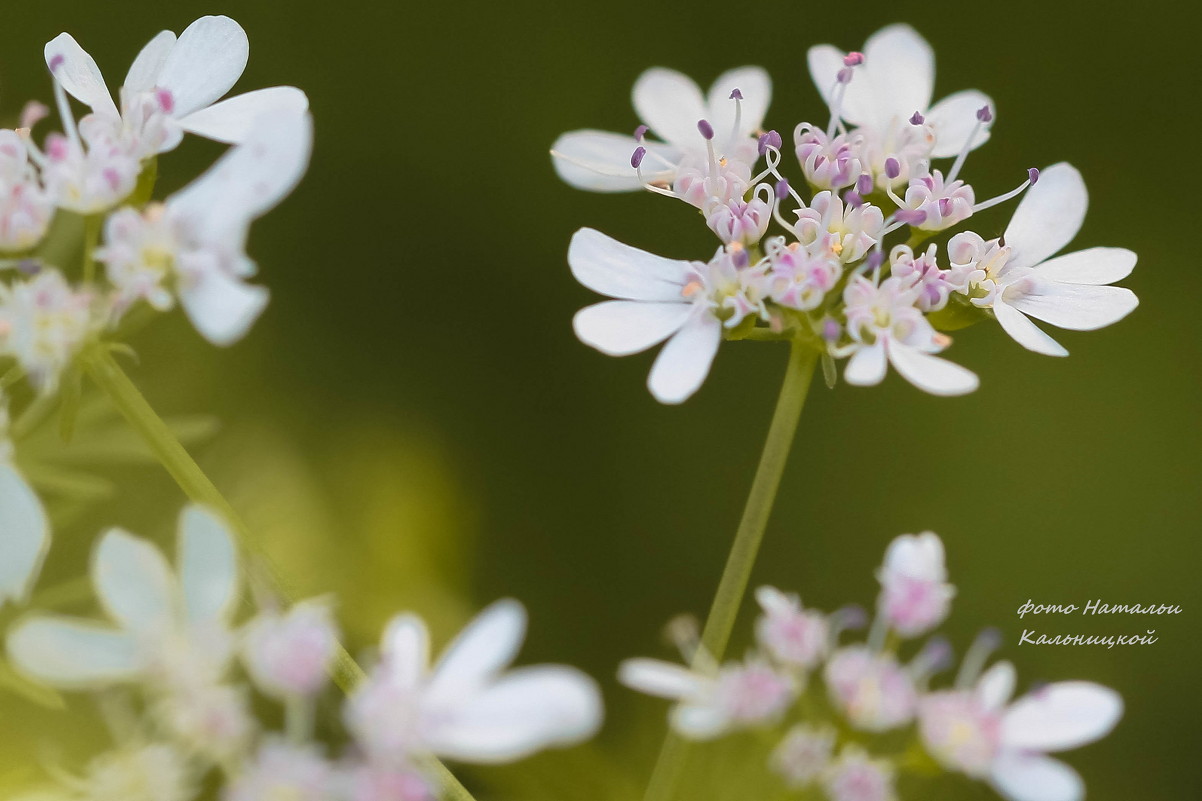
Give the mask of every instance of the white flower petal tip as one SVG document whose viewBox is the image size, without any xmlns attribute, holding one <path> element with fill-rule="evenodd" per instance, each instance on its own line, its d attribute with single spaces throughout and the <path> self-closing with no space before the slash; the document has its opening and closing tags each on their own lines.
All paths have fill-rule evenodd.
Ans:
<svg viewBox="0 0 1202 801">
<path fill-rule="evenodd" d="M 888 351 L 889 361 L 906 380 L 916 387 L 928 393 L 940 396 L 957 396 L 970 393 L 979 388 L 979 378 L 971 371 L 961 366 L 917 349 L 893 344 Z"/>
<path fill-rule="evenodd" d="M 1021 345 L 1031 351 L 1049 356 L 1064 357 L 1068 355 L 1068 351 L 1043 331 L 1021 312 L 1004 302 L 996 302 L 992 307 L 995 317 L 1005 332 Z"/>
<path fill-rule="evenodd" d="M 722 339 L 722 325 L 707 309 L 701 308 L 694 310 L 691 317 L 668 341 L 656 359 L 648 379 L 648 388 L 655 399 L 662 403 L 672 405 L 679 404 L 689 399 L 701 386 L 707 376 Z"/>
<path fill-rule="evenodd" d="M 1062 162 L 1040 171 L 1037 183 L 1029 189 L 1020 202 L 1003 236 L 1003 240 L 1012 250 L 1010 266 L 1017 268 L 1032 267 L 1048 259 L 1068 244 L 1080 230 L 1088 207 L 1088 194 L 1081 173 L 1070 164 Z"/>
<path fill-rule="evenodd" d="M 252 91 L 226 99 L 195 111 L 178 120 L 180 127 L 191 133 L 217 141 L 238 145 L 252 136 L 257 121 L 274 116 L 301 116 L 309 109 L 309 99 L 301 89 L 289 86 L 276 86 Z"/>
<path fill-rule="evenodd" d="M 0 606 L 7 599 L 18 603 L 26 601 L 39 573 L 50 543 L 50 527 L 44 508 L 39 498 L 13 465 L 0 462 Z"/>
<path fill-rule="evenodd" d="M 1112 689 L 1083 680 L 1050 684 L 1018 700 L 1008 708 L 1002 722 L 1002 738 L 1008 747 L 1022 750 L 1050 752 L 1072 749 L 1096 741 L 1111 732 L 1123 714 L 1123 703 L 1120 695 Z"/>
<path fill-rule="evenodd" d="M 573 325 L 577 337 L 584 343 L 607 355 L 622 356 L 641 352 L 663 341 L 680 329 L 688 319 L 691 309 L 686 303 L 647 303 L 632 301 L 612 300 L 584 308 L 574 316 Z"/>
<path fill-rule="evenodd" d="M 568 252 L 568 262 L 574 276 L 585 286 L 601 294 L 624 300 L 678 302 L 682 300 L 681 292 L 690 266 L 689 262 L 665 259 L 622 243 L 594 229 L 582 228 L 573 235 Z"/>
<path fill-rule="evenodd" d="M 163 63 L 158 82 L 161 87 L 170 92 L 173 99 L 173 113 L 182 116 L 214 103 L 228 92 L 242 75 L 249 57 L 249 42 L 245 32 L 238 23 L 226 16 L 206 16 L 196 20 L 185 29 Z"/>
<path fill-rule="evenodd" d="M 6 644 L 9 657 L 14 665 L 22 674 L 47 685 L 75 689 L 94 687 L 134 679 L 143 667 L 143 659 L 135 639 L 122 631 L 84 620 L 44 615 L 34 615 L 18 621 L 8 633 Z"/>
<path fill-rule="evenodd" d="M 200 334 L 212 344 L 223 347 L 231 345 L 243 338 L 267 306 L 270 294 L 266 288 L 248 284 L 235 277 L 227 275 L 219 271 L 212 271 L 195 276 L 191 284 L 180 290 L 180 298 L 187 315 Z"/>
<path fill-rule="evenodd" d="M 98 113 L 113 116 L 118 116 L 117 108 L 104 82 L 103 76 L 92 56 L 86 52 L 70 34 L 63 33 L 45 45 L 44 54 L 47 65 L 54 78 L 66 92 Z"/>
<path fill-rule="evenodd" d="M 639 190 L 641 186 L 636 170 L 631 164 L 632 156 L 638 144 L 632 136 L 593 130 L 581 130 L 564 133 L 553 143 L 551 152 L 553 165 L 560 178 L 570 185 L 583 190 L 603 192 L 623 192 Z M 680 157 L 668 147 L 647 143 L 642 145 L 650 151 L 664 156 L 665 162 L 674 162 Z M 657 172 L 651 169 L 651 161 L 645 161 L 644 176 L 650 181 L 665 180 L 671 177 L 671 172 Z"/>
<path fill-rule="evenodd" d="M 1001 757 L 994 765 L 991 774 L 991 779 L 996 791 L 1010 801 L 1082 801 L 1085 797 L 1085 786 L 1079 775 L 1069 766 L 1057 760 L 1038 755 L 1025 755 L 1018 754 Z"/>
<path fill-rule="evenodd" d="M 202 506 L 190 505 L 181 513 L 177 551 L 178 566 L 186 613 L 194 623 L 222 619 L 233 612 L 238 600 L 239 582 L 237 551 L 234 540 L 227 526 L 216 513 Z"/>
</svg>

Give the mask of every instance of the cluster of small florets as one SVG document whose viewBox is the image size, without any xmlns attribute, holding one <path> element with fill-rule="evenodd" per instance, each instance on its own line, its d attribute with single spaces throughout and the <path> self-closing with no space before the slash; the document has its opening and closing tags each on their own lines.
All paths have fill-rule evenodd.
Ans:
<svg viewBox="0 0 1202 801">
<path fill-rule="evenodd" d="M 644 72 L 633 89 L 634 106 L 644 122 L 631 137 L 586 129 L 562 135 L 552 150 L 558 172 L 571 185 L 600 192 L 644 189 L 694 205 L 722 245 L 707 263 L 667 259 L 627 246 L 587 227 L 573 237 L 568 262 L 581 284 L 615 299 L 583 309 L 574 321 L 583 342 L 613 356 L 635 353 L 668 339 L 650 374 L 649 389 L 662 402 L 682 402 L 700 387 L 722 339 L 802 339 L 823 354 L 828 380 L 834 382 L 834 360 L 848 358 L 844 379 L 859 386 L 880 383 L 889 365 L 913 384 L 933 394 L 970 393 L 979 383 L 973 373 L 936 356 L 952 342 L 945 332 L 991 316 L 1019 343 L 1042 354 L 1067 355 L 1030 317 L 1073 331 L 1095 329 L 1118 321 L 1138 305 L 1131 291 L 1107 285 L 1127 276 L 1137 260 L 1131 251 L 1102 247 L 1050 259 L 1074 237 L 1083 220 L 1088 198 L 1079 173 L 1067 163 L 1028 172 L 1016 189 L 983 201 L 961 175 L 968 154 L 989 139 L 995 115 L 992 100 L 976 90 L 961 91 L 932 104 L 935 59 L 928 43 L 906 25 L 878 31 L 860 52 L 845 53 L 827 44 L 809 50 L 809 70 L 831 114 L 825 127 L 803 121 L 793 131 L 791 149 L 803 174 L 808 199 L 782 173 L 786 141 L 777 131 L 762 129 L 771 94 L 771 81 L 760 68 L 745 67 L 722 74 L 705 97 L 689 78 L 661 67 Z M 992 241 L 970 232 L 957 234 L 942 248 L 925 242 L 983 210 L 1026 192 L 1003 236 Z"/>
<path fill-rule="evenodd" d="M 243 73 L 249 50 L 245 31 L 230 18 L 217 16 L 198 19 L 178 37 L 168 30 L 158 34 L 134 59 L 115 102 L 94 59 L 66 32 L 45 45 L 45 53 L 62 130 L 39 136 L 36 129 L 49 114 L 47 106 L 31 101 L 22 113 L 18 129 L 0 129 L 0 266 L 12 276 L 0 284 L 0 357 L 8 358 L 41 392 L 53 391 L 79 350 L 118 324 L 136 303 L 161 311 L 180 303 L 200 333 L 215 344 L 227 344 L 241 337 L 265 307 L 267 290 L 247 283 L 255 267 L 244 251 L 248 225 L 289 193 L 307 167 L 312 136 L 307 97 L 297 88 L 280 86 L 222 99 Z M 158 156 L 175 148 L 187 132 L 234 146 L 215 166 L 186 188 L 160 203 L 150 202 Z M 87 113 L 76 121 L 70 97 L 87 106 Z"/>
<path fill-rule="evenodd" d="M 181 515 L 175 569 L 153 543 L 115 528 L 103 534 L 93 552 L 91 577 L 106 619 L 93 620 L 29 611 L 7 632 L 7 659 L 26 678 L 57 689 L 100 694 L 118 741 L 77 775 L 69 766 L 57 765 L 58 784 L 33 791 L 29 799 L 72 801 L 182 801 L 213 797 L 206 788 L 218 784 L 222 801 L 287 798 L 320 801 L 429 801 L 441 795 L 440 779 L 429 771 L 432 756 L 481 763 L 510 762 L 548 747 L 567 745 L 589 738 L 600 725 L 603 708 L 594 681 L 570 666 L 544 665 L 508 670 L 524 638 L 525 611 L 516 601 L 498 601 L 473 620 L 432 665 L 427 627 L 415 614 L 400 614 L 387 625 L 374 666 L 341 703 L 341 722 L 351 741 L 336 754 L 323 742 L 317 716 L 340 647 L 330 601 L 312 598 L 283 608 L 260 591 L 257 612 L 248 620 L 238 620 L 241 575 L 235 543 L 219 518 L 202 507 L 188 507 Z M 19 509 L 7 495 L 6 519 L 46 519 L 32 494 Z M 261 721 L 281 717 L 278 712 L 259 715 L 270 701 L 283 707 L 281 731 Z M 34 577 L 26 576 L 22 596 Z"/>
<path fill-rule="evenodd" d="M 773 732 L 776 745 L 765 753 L 764 764 L 789 791 L 820 790 L 829 801 L 895 801 L 898 775 L 912 769 L 917 775 L 945 769 L 987 782 L 1009 801 L 1078 801 L 1084 795 L 1082 780 L 1069 766 L 1046 755 L 1097 740 L 1111 730 L 1123 712 L 1121 698 L 1110 689 L 1080 680 L 1047 684 L 1011 701 L 1016 679 L 1012 664 L 1000 661 L 984 671 L 987 657 L 999 645 L 997 632 L 984 632 L 968 651 L 950 688 L 931 688 L 932 677 L 952 664 L 951 646 L 941 637 L 930 637 L 903 660 L 906 643 L 930 635 L 948 616 L 954 588 L 948 583 L 942 543 L 934 533 L 897 537 L 889 546 L 877 576 L 882 586 L 872 624 L 864 641 L 848 641 L 847 632 L 866 626 L 868 616 L 857 606 L 827 614 L 803 606 L 799 597 L 761 586 L 756 595 L 761 611 L 755 626 L 755 643 L 743 659 L 720 664 L 710 657 L 687 628 L 673 627 L 688 666 L 648 659 L 631 659 L 621 665 L 620 680 L 634 689 L 676 701 L 669 722 L 684 737 L 703 741 L 747 728 Z"/>
</svg>

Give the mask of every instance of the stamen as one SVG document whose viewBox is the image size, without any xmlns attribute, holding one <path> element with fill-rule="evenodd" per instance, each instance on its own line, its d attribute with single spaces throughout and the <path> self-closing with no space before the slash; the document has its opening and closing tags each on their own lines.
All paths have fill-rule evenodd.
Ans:
<svg viewBox="0 0 1202 801">
<path fill-rule="evenodd" d="M 635 130 L 633 135 L 637 143 L 638 142 L 642 142 L 648 130 L 648 126 L 644 124 L 640 124 Z"/>
<path fill-rule="evenodd" d="M 915 111 L 913 115 L 909 119 L 910 123 L 915 126 L 920 126 L 925 123 L 925 119 L 923 115 L 919 112 Z"/>
<path fill-rule="evenodd" d="M 993 114 L 990 105 L 986 105 L 977 110 L 976 115 L 979 122 L 988 123 L 993 120 Z"/>
<path fill-rule="evenodd" d="M 927 217 L 926 212 L 919 209 L 914 210 L 908 209 L 900 209 L 894 215 L 895 219 L 907 225 L 914 226 L 919 225 L 926 221 Z"/>
<path fill-rule="evenodd" d="M 833 651 L 838 645 L 839 638 L 844 631 L 862 629 L 868 622 L 867 614 L 863 608 L 857 605 L 849 605 L 833 612 L 828 619 L 828 649 Z"/>
<path fill-rule="evenodd" d="M 82 150 L 77 127 L 71 111 L 66 92 L 56 77 L 53 81 L 53 88 L 56 104 L 64 130 L 71 142 Z M 63 62 L 64 58 L 60 55 L 51 60 L 51 73 Z"/>
<path fill-rule="evenodd" d="M 743 94 L 738 88 L 734 88 L 728 98 L 735 101 L 736 107 L 735 117 L 732 129 L 730 135 L 730 143 L 737 142 L 741 134 L 741 124 Z"/>
<path fill-rule="evenodd" d="M 964 146 L 954 162 L 946 180 L 946 184 L 951 184 L 956 178 L 968 155 L 973 146 L 978 134 L 983 126 L 993 121 L 993 114 L 990 106 L 986 105 L 976 111 L 977 122 L 974 126 Z"/>
<path fill-rule="evenodd" d="M 973 213 L 989 208 L 1007 201 L 1017 196 L 1027 189 L 1035 184 L 1039 176 L 1039 170 L 1034 168 L 1028 169 L 1028 180 L 1024 182 L 1014 189 L 1010 191 L 982 202 L 973 206 Z"/>
<path fill-rule="evenodd" d="M 987 628 L 980 633 L 970 648 L 962 662 L 955 681 L 955 686 L 959 689 L 968 689 L 975 683 L 985 664 L 990 654 L 1000 646 L 1002 639 L 1001 632 L 995 628 Z"/>
<path fill-rule="evenodd" d="M 647 152 L 646 147 L 638 146 L 633 152 L 630 161 L 632 168 L 638 170 Z"/>
<path fill-rule="evenodd" d="M 953 660 L 953 650 L 948 640 L 943 637 L 934 637 L 927 642 L 922 649 L 910 662 L 909 669 L 912 677 L 925 685 L 931 676 L 949 667 Z"/>
<path fill-rule="evenodd" d="M 868 195 L 873 191 L 874 185 L 871 174 L 867 173 L 862 173 L 857 180 L 855 186 L 855 190 L 859 195 L 864 196 Z"/>
<path fill-rule="evenodd" d="M 844 66 L 850 68 L 862 65 L 866 59 L 862 52 L 854 51 L 850 51 L 843 59 Z"/>
<path fill-rule="evenodd" d="M 707 141 L 711 141 L 714 137 L 714 131 L 711 124 L 706 120 L 703 119 L 698 121 L 697 126 L 700 133 Z"/>
<path fill-rule="evenodd" d="M 759 137 L 758 144 L 758 150 L 760 155 L 764 155 L 769 148 L 781 149 L 783 145 L 783 141 L 779 133 L 774 130 L 770 130 Z"/>
<path fill-rule="evenodd" d="M 901 173 L 901 166 L 898 160 L 893 157 L 888 157 L 885 162 L 885 172 L 887 177 L 891 180 L 897 179 Z"/>
<path fill-rule="evenodd" d="M 865 201 L 860 193 L 853 189 L 846 192 L 843 198 L 845 204 L 850 207 L 854 208 L 858 208 L 864 205 Z"/>
<path fill-rule="evenodd" d="M 740 101 L 744 99 L 741 92 L 738 88 L 734 88 L 730 94 L 728 99 Z"/>
</svg>

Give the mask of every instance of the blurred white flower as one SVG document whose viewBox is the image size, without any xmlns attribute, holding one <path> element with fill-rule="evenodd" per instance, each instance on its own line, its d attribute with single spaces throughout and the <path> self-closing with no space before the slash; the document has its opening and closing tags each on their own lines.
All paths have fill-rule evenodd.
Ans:
<svg viewBox="0 0 1202 801">
<path fill-rule="evenodd" d="M 756 632 L 759 643 L 777 663 L 787 666 L 806 669 L 816 666 L 827 653 L 829 628 L 825 616 L 818 612 L 804 609 L 798 596 L 794 594 L 786 594 L 772 587 L 764 586 L 756 590 L 755 597 L 764 613 L 756 621 Z"/>
<path fill-rule="evenodd" d="M 830 767 L 837 736 L 835 728 L 829 725 L 817 726 L 800 724 L 791 728 L 785 737 L 772 753 L 770 764 L 773 770 L 785 780 L 789 787 L 799 789 L 818 781 Z"/>
<path fill-rule="evenodd" d="M 30 151 L 25 140 L 16 131 L 5 129 L 0 131 L 0 251 L 11 252 L 24 251 L 32 248 L 39 243 L 47 231 L 54 214 L 54 203 L 42 184 L 30 160 Z"/>
<path fill-rule="evenodd" d="M 510 762 L 548 747 L 574 744 L 592 736 L 600 725 L 603 710 L 597 685 L 577 669 L 558 665 L 542 665 L 505 671 L 514 658 L 524 637 L 526 614 L 519 602 L 504 600 L 487 608 L 459 634 L 432 668 L 429 663 L 429 636 L 423 621 L 413 614 L 400 614 L 389 623 L 382 639 L 380 662 L 346 701 L 343 714 L 348 728 L 372 764 L 396 767 L 415 754 L 431 753 L 440 757 L 479 763 Z"/>
<path fill-rule="evenodd" d="M 11 446 L 6 442 L 0 442 L 0 607 L 7 599 L 21 604 L 26 601 L 39 574 L 50 543 L 50 528 L 44 505 L 12 461 Z M 6 425 L 7 411 L 0 411 Z"/>
<path fill-rule="evenodd" d="M 57 387 L 61 373 L 70 364 L 83 344 L 98 330 L 100 323 L 93 309 L 94 296 L 89 290 L 74 290 L 58 270 L 45 268 L 31 278 L 0 285 L 0 352 L 12 356 L 25 371 L 33 384 L 45 393 L 53 392 Z"/>
<path fill-rule="evenodd" d="M 919 696 L 910 676 L 891 654 L 874 652 L 866 646 L 855 645 L 842 648 L 834 652 L 824 668 L 824 677 L 831 699 L 855 728 L 875 732 L 886 731 L 909 723 L 914 717 Z"/>
<path fill-rule="evenodd" d="M 284 613 L 261 612 L 243 627 L 242 657 L 249 674 L 261 690 L 278 698 L 310 696 L 321 690 L 328 680 L 328 668 L 339 647 L 338 632 L 328 604 L 320 600 L 298 602 Z"/>
<path fill-rule="evenodd" d="M 872 760 L 865 751 L 857 746 L 849 745 L 843 749 L 838 759 L 828 772 L 824 780 L 824 788 L 830 801 L 893 801 L 897 798 L 894 786 L 895 769 L 887 760 Z"/>
<path fill-rule="evenodd" d="M 251 761 L 225 788 L 221 796 L 223 801 L 332 801 L 339 786 L 339 775 L 314 745 L 292 745 L 270 738 L 261 745 Z"/>
<path fill-rule="evenodd" d="M 917 535 L 902 535 L 894 539 L 888 546 L 882 566 L 876 574 L 883 588 L 878 603 L 879 613 L 883 615 L 892 629 L 903 637 L 915 637 L 930 631 L 946 619 L 955 590 L 946 580 L 947 576 L 942 541 L 932 531 Z"/>
</svg>

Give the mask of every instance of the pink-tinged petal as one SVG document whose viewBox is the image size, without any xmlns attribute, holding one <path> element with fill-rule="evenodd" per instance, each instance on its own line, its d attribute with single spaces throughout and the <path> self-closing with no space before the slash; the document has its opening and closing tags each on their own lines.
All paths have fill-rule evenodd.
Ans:
<svg viewBox="0 0 1202 801">
<path fill-rule="evenodd" d="M 91 568 L 92 580 L 103 606 L 111 616 L 132 632 L 151 635 L 161 628 L 176 612 L 177 582 L 166 559 L 160 550 L 150 542 L 115 528 L 106 532 L 94 549 Z"/>
<path fill-rule="evenodd" d="M 852 125 L 877 125 L 878 107 L 875 94 L 869 77 L 864 71 L 866 67 L 858 67 L 851 83 L 846 86 L 840 105 L 840 116 Z M 809 71 L 817 89 L 828 106 L 833 102 L 837 75 L 844 66 L 843 60 L 846 53 L 831 45 L 818 45 L 810 48 L 807 54 Z M 819 121 L 825 120 L 824 115 Z"/>
<path fill-rule="evenodd" d="M 570 667 L 546 665 L 514 670 L 479 692 L 458 700 L 433 727 L 427 738 L 430 750 L 438 756 L 478 763 L 499 763 L 517 760 L 548 747 L 572 745 L 591 737 L 599 727 L 603 716 L 600 692 L 592 679 Z"/>
<path fill-rule="evenodd" d="M 983 107 L 996 108 L 991 98 L 976 90 L 964 90 L 950 95 L 936 103 L 925 116 L 927 124 L 933 126 L 937 139 L 931 155 L 937 158 L 954 157 L 962 151 L 977 126 L 977 111 Z M 982 126 L 973 139 L 972 150 L 989 140 L 990 134 L 988 126 Z"/>
<path fill-rule="evenodd" d="M 403 613 L 394 617 L 387 626 L 382 641 L 383 669 L 387 670 L 390 677 L 402 687 L 413 688 L 419 684 L 429 669 L 430 652 L 429 633 L 424 621 L 417 615 L 409 613 Z"/>
<path fill-rule="evenodd" d="M 1008 335 L 1025 348 L 1044 355 L 1064 357 L 1068 355 L 1068 351 L 1040 329 L 1028 318 L 1023 314 L 1005 303 L 998 301 L 993 304 L 992 309 L 999 324 Z"/>
<path fill-rule="evenodd" d="M 207 16 L 198 19 L 186 28 L 162 64 L 158 84 L 170 92 L 173 100 L 173 115 L 183 116 L 209 105 L 222 97 L 232 88 L 244 71 L 249 56 L 249 43 L 245 32 L 238 23 L 226 16 Z"/>
<path fill-rule="evenodd" d="M 882 125 L 894 120 L 905 120 L 916 111 L 924 111 L 930 107 L 933 90 L 935 67 L 933 50 L 927 41 L 909 25 L 895 24 L 881 29 L 870 37 L 864 47 L 865 62 L 862 68 L 867 75 L 855 75 L 848 89 L 858 81 L 868 78 L 875 96 L 875 120 Z"/>
<path fill-rule="evenodd" d="M 7 638 L 7 652 L 14 666 L 24 674 L 47 684 L 70 688 L 98 687 L 135 678 L 144 667 L 135 636 L 88 621 L 64 617 L 38 616 L 19 621 L 10 631 Z"/>
<path fill-rule="evenodd" d="M 1120 287 L 1039 282 L 1035 290 L 1006 301 L 1013 307 L 1030 316 L 1064 329 L 1085 331 L 1099 329 L 1119 321 L 1133 311 L 1138 305 L 1138 299 L 1130 290 Z"/>
<path fill-rule="evenodd" d="M 241 143 L 250 138 L 256 124 L 260 119 L 274 115 L 286 115 L 299 116 L 309 109 L 308 97 L 299 88 L 288 86 L 278 86 L 256 90 L 235 96 L 200 109 L 179 119 L 178 123 L 183 130 L 216 141 L 233 144 Z"/>
<path fill-rule="evenodd" d="M 630 160 L 637 146 L 641 146 L 648 150 L 641 167 L 643 178 L 649 182 L 670 182 L 681 156 L 678 150 L 669 145 L 645 141 L 638 143 L 633 136 L 594 130 L 579 130 L 562 134 L 552 146 L 553 165 L 562 180 L 579 189 L 602 192 L 618 192 L 639 190 L 642 186 Z"/>
<path fill-rule="evenodd" d="M 1007 748 L 1038 751 L 1059 751 L 1075 748 L 1097 740 L 1109 733 L 1117 723 L 1123 713 L 1123 702 L 1117 692 L 1100 685 L 1082 680 L 1050 684 L 1021 698 L 1009 707 L 1003 718 L 1001 736 Z"/>
<path fill-rule="evenodd" d="M 491 680 L 513 661 L 524 639 L 526 626 L 526 613 L 521 604 L 513 600 L 500 600 L 489 606 L 467 625 L 445 650 L 434 667 L 429 686 L 430 696 L 442 699 L 452 699 L 477 690 Z"/>
<path fill-rule="evenodd" d="M 996 791 L 1010 801 L 1082 801 L 1085 796 L 1085 787 L 1079 775 L 1069 766 L 1056 760 L 1039 755 L 1019 754 L 1004 754 L 996 760 L 991 771 L 991 778 Z"/>
<path fill-rule="evenodd" d="M 164 30 L 155 36 L 138 54 L 127 73 L 123 86 L 128 93 L 139 93 L 152 91 L 158 85 L 163 66 L 176 43 L 178 37 L 171 31 Z"/>
<path fill-rule="evenodd" d="M 6 463 L 0 463 L 0 606 L 7 598 L 17 602 L 25 602 L 38 575 L 48 549 L 50 538 L 49 524 L 42 502 L 14 466 Z"/>
<path fill-rule="evenodd" d="M 851 356 L 844 370 L 844 379 L 850 384 L 860 386 L 871 386 L 879 384 L 884 378 L 887 368 L 886 352 L 883 344 L 878 344 L 862 346 Z"/>
<path fill-rule="evenodd" d="M 1035 266 L 1055 254 L 1071 241 L 1080 229 L 1088 206 L 1088 194 L 1079 171 L 1070 165 L 1062 162 L 1041 171 L 1038 182 L 1026 192 L 1004 234 L 1004 242 L 1013 249 L 1008 268 L 1017 269 Z"/>
<path fill-rule="evenodd" d="M 236 277 L 214 269 L 191 275 L 179 291 L 181 304 L 190 320 L 201 335 L 211 343 L 220 346 L 227 346 L 242 338 L 264 310 L 271 296 L 266 288 L 248 284 Z"/>
<path fill-rule="evenodd" d="M 699 389 L 708 374 L 722 337 L 722 324 L 707 308 L 699 306 L 694 309 L 691 317 L 678 332 L 670 338 L 654 362 L 648 381 L 648 386 L 653 396 L 663 404 L 678 404 L 686 400 Z"/>
<path fill-rule="evenodd" d="M 952 396 L 965 394 L 976 390 L 979 385 L 979 378 L 968 369 L 936 356 L 921 351 L 915 348 L 892 342 L 888 348 L 889 360 L 900 375 L 916 387 L 932 394 L 943 396 Z"/>
<path fill-rule="evenodd" d="M 1123 279 L 1131 273 L 1137 261 L 1137 254 L 1124 248 L 1095 247 L 1071 253 L 1048 260 L 1039 265 L 1035 274 L 1040 278 L 1064 283 L 1090 285 L 1107 285 Z"/>
<path fill-rule="evenodd" d="M 975 690 L 978 698 L 985 708 L 992 711 L 1001 709 L 1009 700 L 1013 693 L 1016 681 L 1016 674 L 1013 664 L 1007 661 L 1003 661 L 995 664 L 979 678 Z"/>
<path fill-rule="evenodd" d="M 192 623 L 206 625 L 215 622 L 224 624 L 233 612 L 238 599 L 239 581 L 237 550 L 229 530 L 220 518 L 204 507 L 190 505 L 183 510 L 180 521 L 177 557 L 185 612 Z"/>
<path fill-rule="evenodd" d="M 654 659 L 642 658 L 634 658 L 623 661 L 619 668 L 618 679 L 623 685 L 640 692 L 658 697 L 674 700 L 680 700 L 698 696 L 705 691 L 706 681 L 684 666 Z"/>
<path fill-rule="evenodd" d="M 581 284 L 601 294 L 622 299 L 645 301 L 679 302 L 691 267 L 691 262 L 663 258 L 624 244 L 593 229 L 582 228 L 573 235 L 568 252 L 568 261 L 573 274 Z"/>
<path fill-rule="evenodd" d="M 99 114 L 111 117 L 118 117 L 119 113 L 96 62 L 78 43 L 70 34 L 63 33 L 45 45 L 44 52 L 47 65 L 56 80 L 69 94 Z"/>
<path fill-rule="evenodd" d="M 679 72 L 663 68 L 651 68 L 644 72 L 636 81 L 632 94 L 633 103 L 640 120 L 648 126 L 660 138 L 681 149 L 699 151 L 704 149 L 704 141 L 697 127 L 698 120 L 704 119 L 708 111 L 700 90 L 694 81 Z"/>
<path fill-rule="evenodd" d="M 733 132 L 735 141 L 753 136 L 761 127 L 771 100 L 772 86 L 768 73 L 760 67 L 747 66 L 730 70 L 722 74 L 713 84 L 707 95 L 707 118 L 717 135 L 716 142 L 727 142 Z M 736 101 L 729 97 L 736 88 L 742 96 L 738 131 L 734 127 L 736 116 Z"/>
<path fill-rule="evenodd" d="M 577 336 L 584 343 L 608 355 L 623 356 L 643 351 L 664 340 L 680 329 L 691 313 L 691 303 L 655 303 L 615 300 L 593 305 L 580 310 L 574 317 L 573 324 Z"/>
</svg>

